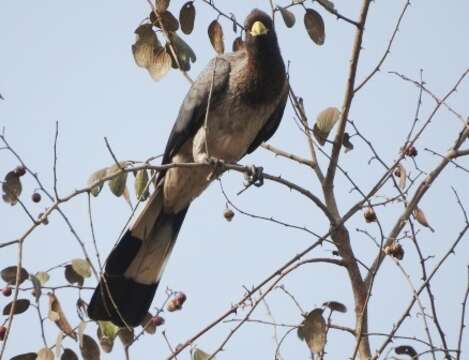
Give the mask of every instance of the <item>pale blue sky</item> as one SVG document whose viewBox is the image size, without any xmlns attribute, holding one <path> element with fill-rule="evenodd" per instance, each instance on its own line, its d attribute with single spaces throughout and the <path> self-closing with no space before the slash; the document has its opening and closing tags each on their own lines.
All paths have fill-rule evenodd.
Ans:
<svg viewBox="0 0 469 360">
<path fill-rule="evenodd" d="M 3 1 L 0 6 L 0 92 L 6 100 L 0 102 L 0 121 L 11 144 L 50 189 L 53 183 L 52 171 L 54 127 L 57 120 L 60 127 L 58 169 L 60 194 L 64 195 L 84 185 L 91 172 L 113 163 L 102 138 L 107 137 L 119 159 L 143 159 L 161 153 L 181 102 L 189 86 L 186 80 L 174 70 L 157 83 L 134 64 L 130 49 L 136 27 L 149 12 L 147 1 Z M 223 219 L 224 199 L 216 183 L 192 204 L 154 304 L 162 303 L 165 286 L 186 291 L 188 298 L 184 311 L 165 315 L 167 334 L 173 345 L 182 342 L 224 311 L 244 293 L 242 286 L 252 287 L 314 240 L 304 233 L 238 215 L 229 224 Z M 414 0 L 383 69 L 357 96 L 349 116 L 374 143 L 385 160 L 394 160 L 413 119 L 418 89 L 386 73 L 392 69 L 417 79 L 421 67 L 428 86 L 439 96 L 446 93 L 469 64 L 467 15 L 469 11 L 468 1 Z M 288 30 L 278 16 L 277 25 L 284 60 L 290 60 L 291 82 L 297 94 L 304 98 L 306 110 L 311 120 L 325 107 L 342 105 L 354 28 L 322 11 L 326 26 L 326 41 L 323 47 L 313 45 L 302 26 L 303 9 L 296 7 L 297 25 Z M 228 173 L 223 182 L 233 201 L 244 210 L 294 223 L 323 234 L 329 227 L 312 203 L 274 183 L 234 196 L 242 187 L 242 176 Z M 442 256 L 464 223 L 449 186 L 456 187 L 467 204 L 469 192 L 464 172 L 450 167 L 421 204 L 436 233 L 422 228 L 420 241 L 427 255 Z M 345 272 L 330 266 L 308 265 L 282 282 L 307 310 L 330 300 L 339 300 L 353 310 L 353 299 Z M 80 248 L 56 213 L 48 226 L 38 229 L 25 243 L 24 262 L 33 273 L 82 255 Z M 410 299 L 410 289 L 393 263 L 387 260 L 377 281 L 370 307 L 370 330 L 388 332 Z M 434 281 L 440 316 L 449 336 L 450 347 L 454 348 L 469 248 L 466 240 Z M 358 79 L 367 75 L 382 55 L 405 1 L 377 1 L 371 5 Z M 96 234 L 102 256 L 112 247 L 129 214 L 128 205 L 105 189 L 93 205 Z M 231 341 L 218 359 L 273 359 L 272 329 L 262 325 L 247 324 Z M 438 160 L 423 150 L 425 146 L 444 153 L 459 129 L 461 123 L 444 109 L 433 120 L 430 131 L 417 143 L 419 167 L 429 170 Z M 262 164 L 267 172 L 282 175 L 320 194 L 320 188 L 312 172 L 261 150 L 243 160 L 245 164 Z M 355 150 L 341 157 L 342 164 L 365 191 L 370 188 L 383 171 L 376 162 L 366 165 L 371 155 L 365 145 L 354 138 Z M 207 5 L 197 0 L 196 31 L 185 37 L 199 57 L 190 74 L 194 78 L 214 54 L 205 31 L 216 15 Z M 19 352 L 39 350 L 41 344 L 36 315 L 18 315 L 6 353 L 8 358 Z M 282 125 L 270 143 L 308 157 L 307 142 L 294 124 L 292 110 L 288 106 Z M 17 238 L 30 225 L 20 207 L 0 206 L 0 242 Z M 86 201 L 84 196 L 63 207 L 91 253 L 92 247 Z M 371 263 L 376 250 L 369 240 L 354 231 L 358 226 L 376 234 L 376 227 L 365 224 L 360 215 L 349 222 L 353 245 L 362 261 Z M 169 352 L 160 333 L 152 337 L 145 336 L 132 350 L 133 359 L 161 359 Z M 292 301 L 278 291 L 268 298 L 276 321 L 296 324 L 302 320 Z M 351 335 L 332 331 L 327 350 L 333 360 L 351 356 Z M 232 11 L 241 22 L 253 6 L 269 11 L 269 1 L 217 1 L 217 5 L 227 12 Z M 308 359 L 306 348 L 292 333 L 281 348 L 285 359 Z M 340 175 L 335 185 L 342 213 L 359 199 L 358 194 L 349 192 L 350 186 Z M 227 324 L 196 342 L 205 351 L 216 349 L 234 324 Z M 469 86 L 466 81 L 448 103 L 465 116 L 469 115 Z M 406 255 L 402 263 L 417 283 L 420 274 L 413 246 L 405 243 Z M 388 233 L 402 207 L 379 208 L 378 215 Z M 408 320 L 400 334 L 425 337 L 421 317 Z M 360 2 L 336 0 L 336 7 L 348 17 L 357 18 Z M 0 267 L 15 264 L 16 249 L 12 247 L 0 250 Z M 0 152 L 0 173 L 4 174 L 18 164 L 5 152 Z M 228 50 L 235 36 L 228 21 L 221 19 Z M 334 317 L 337 324 L 353 326 L 352 312 Z M 35 186 L 29 177 L 24 180 L 24 199 L 28 199 Z M 435 103 L 425 96 L 421 116 L 428 116 Z M 34 215 L 42 212 L 47 203 L 34 204 L 26 200 Z M 332 247 L 326 244 L 312 255 L 329 257 Z M 48 341 L 53 344 L 58 330 L 53 325 L 47 327 Z M 114 352 L 102 358 L 122 358 L 121 344 L 116 344 Z M 170 8 L 176 15 L 184 1 L 173 0 Z M 260 305 L 252 317 L 265 319 L 265 308 Z M 74 299 L 75 292 L 58 292 L 59 299 Z M 61 272 L 52 273 L 51 283 L 63 283 Z M 75 311 L 71 305 L 66 313 L 76 323 Z M 382 342 L 377 338 L 372 343 L 373 349 Z M 404 164 L 414 172 L 411 161 Z M 96 333 L 90 325 L 86 332 Z M 0 299 L 2 308 L 8 299 Z M 83 292 L 87 301 L 91 293 Z"/>
</svg>

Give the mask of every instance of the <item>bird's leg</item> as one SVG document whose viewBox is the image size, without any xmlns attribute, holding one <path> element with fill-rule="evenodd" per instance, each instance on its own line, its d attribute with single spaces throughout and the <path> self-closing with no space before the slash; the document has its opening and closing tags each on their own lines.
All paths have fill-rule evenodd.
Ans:
<svg viewBox="0 0 469 360">
<path fill-rule="evenodd" d="M 212 169 L 208 175 L 207 178 L 208 181 L 211 181 L 215 178 L 219 176 L 224 167 L 225 162 L 221 159 L 220 159 L 213 157 L 207 157 L 206 162 L 209 166 L 212 166 Z"/>
</svg>

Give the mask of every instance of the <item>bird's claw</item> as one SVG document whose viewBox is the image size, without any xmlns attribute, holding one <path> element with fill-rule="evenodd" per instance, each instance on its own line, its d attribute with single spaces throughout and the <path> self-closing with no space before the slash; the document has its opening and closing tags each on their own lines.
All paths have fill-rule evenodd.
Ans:
<svg viewBox="0 0 469 360">
<path fill-rule="evenodd" d="M 244 185 L 247 187 L 253 185 L 257 187 L 263 186 L 264 182 L 263 171 L 263 167 L 257 167 L 253 165 L 249 168 L 248 172 L 245 173 L 244 178 L 245 176 L 245 181 Z"/>
</svg>

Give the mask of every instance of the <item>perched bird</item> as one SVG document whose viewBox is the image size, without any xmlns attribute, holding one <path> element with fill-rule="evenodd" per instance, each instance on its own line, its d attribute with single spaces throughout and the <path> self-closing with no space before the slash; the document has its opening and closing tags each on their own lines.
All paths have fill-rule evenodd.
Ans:
<svg viewBox="0 0 469 360">
<path fill-rule="evenodd" d="M 183 102 L 167 143 L 162 164 L 178 163 L 207 162 L 208 156 L 228 162 L 235 162 L 254 150 L 263 142 L 269 139 L 277 129 L 283 115 L 288 95 L 288 86 L 285 70 L 272 20 L 265 12 L 255 9 L 248 16 L 245 22 L 245 46 L 236 52 L 218 56 L 212 60 L 192 85 Z M 120 326 L 138 326 L 148 311 L 167 261 L 169 257 L 190 204 L 210 184 L 209 175 L 212 169 L 208 166 L 193 168 L 173 168 L 159 174 L 156 189 L 140 214 L 112 251 L 107 260 L 103 276 L 93 295 L 88 308 L 90 318 L 96 320 L 109 320 Z M 208 117 L 205 121 L 209 99 Z"/>
</svg>

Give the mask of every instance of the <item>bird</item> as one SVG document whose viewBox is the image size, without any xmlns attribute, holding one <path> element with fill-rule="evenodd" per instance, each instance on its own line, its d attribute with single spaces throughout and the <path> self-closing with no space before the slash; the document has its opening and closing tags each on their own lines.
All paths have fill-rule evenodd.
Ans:
<svg viewBox="0 0 469 360">
<path fill-rule="evenodd" d="M 218 55 L 212 59 L 192 84 L 180 107 L 178 115 L 168 139 L 161 164 L 204 162 L 211 158 L 230 163 L 237 162 L 244 156 L 252 152 L 275 133 L 282 119 L 288 96 L 288 80 L 272 19 L 268 14 L 258 9 L 253 9 L 244 22 L 245 32 L 244 46 L 235 52 Z M 191 202 L 205 190 L 212 180 L 210 166 L 190 167 L 173 167 L 159 173 L 155 189 L 145 206 L 108 256 L 103 273 L 88 306 L 88 314 L 91 320 L 112 322 L 118 326 L 134 327 L 139 325 L 147 314 L 164 270 Z"/>
</svg>

